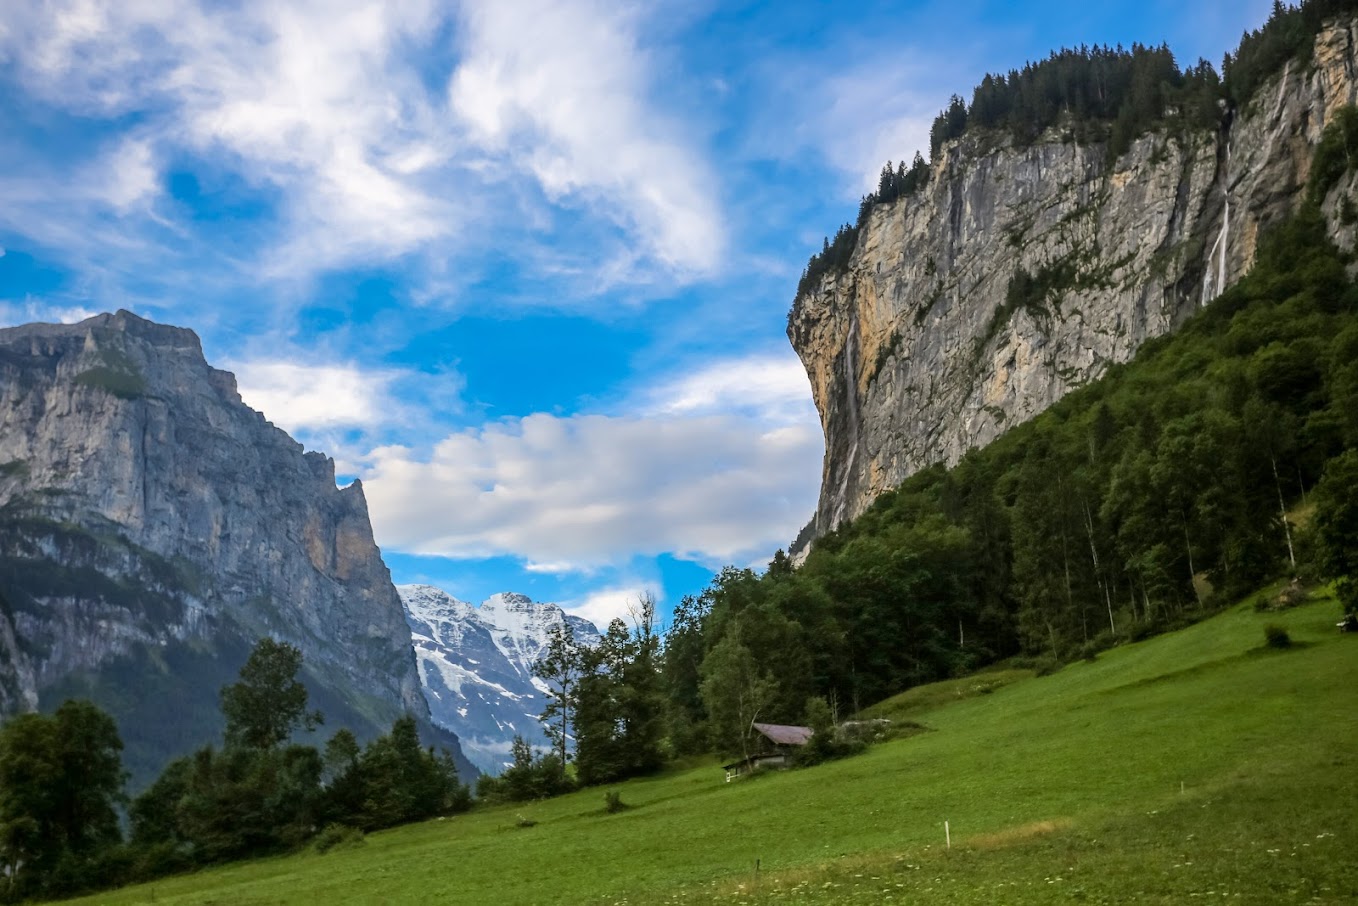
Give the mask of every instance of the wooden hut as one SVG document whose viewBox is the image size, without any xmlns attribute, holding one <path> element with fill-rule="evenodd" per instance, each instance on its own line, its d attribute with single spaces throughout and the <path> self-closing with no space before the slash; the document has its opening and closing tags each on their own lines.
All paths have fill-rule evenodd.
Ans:
<svg viewBox="0 0 1358 906">
<path fill-rule="evenodd" d="M 812 729 L 807 727 L 753 723 L 752 728 L 758 735 L 761 741 L 760 751 L 738 761 L 723 766 L 727 783 L 736 777 L 761 767 L 785 767 L 796 750 L 807 743 L 813 734 Z"/>
</svg>

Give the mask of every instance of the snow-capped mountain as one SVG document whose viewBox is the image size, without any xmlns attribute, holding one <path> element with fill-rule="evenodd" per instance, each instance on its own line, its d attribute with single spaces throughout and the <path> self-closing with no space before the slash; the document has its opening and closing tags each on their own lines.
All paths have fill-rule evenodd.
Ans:
<svg viewBox="0 0 1358 906">
<path fill-rule="evenodd" d="M 411 632 L 422 687 L 434 722 L 457 733 L 466 756 L 482 771 L 497 775 L 508 761 L 512 738 L 518 734 L 537 746 L 547 745 L 538 717 L 545 705 L 545 683 L 533 676 L 533 667 L 544 654 L 551 630 L 568 622 L 577 640 L 592 644 L 600 638 L 597 628 L 585 619 L 567 614 L 556 604 L 535 602 L 523 595 L 511 593 L 496 594 L 477 607 L 458 599 L 431 585 L 397 586 Z"/>
</svg>

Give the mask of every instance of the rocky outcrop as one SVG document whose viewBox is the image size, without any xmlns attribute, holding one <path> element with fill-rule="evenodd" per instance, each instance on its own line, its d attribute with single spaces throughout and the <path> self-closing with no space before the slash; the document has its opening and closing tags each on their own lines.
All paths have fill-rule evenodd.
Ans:
<svg viewBox="0 0 1358 906">
<path fill-rule="evenodd" d="M 918 194 L 875 206 L 861 229 L 848 271 L 828 274 L 794 302 L 787 332 L 808 373 L 826 438 L 821 494 L 811 535 L 820 535 L 862 512 L 876 496 L 930 463 L 952 463 L 1133 355 L 1145 340 L 1167 333 L 1250 269 L 1261 229 L 1294 211 L 1306 183 L 1314 146 L 1339 108 L 1358 102 L 1358 26 L 1341 22 L 1320 33 L 1311 65 L 1290 65 L 1269 81 L 1245 109 L 1224 114 L 1221 129 L 1184 134 L 1148 133 L 1111 165 L 1101 144 L 1081 144 L 1057 129 L 1030 146 L 1016 147 L 1003 135 L 974 131 L 945 146 L 932 166 L 931 180 Z M 1353 188 L 1349 177 L 1325 201 L 1340 246 L 1352 248 L 1353 231 L 1334 210 Z M 1023 293 L 1025 276 L 1044 291 Z"/>
<path fill-rule="evenodd" d="M 522 594 L 496 594 L 476 607 L 429 585 L 397 586 L 406 611 L 426 699 L 435 722 L 457 734 L 468 758 L 484 773 L 499 774 L 510 761 L 512 739 L 518 735 L 537 747 L 548 746 L 539 717 L 546 704 L 547 683 L 534 676 L 534 666 L 544 657 L 551 633 L 568 624 L 576 641 L 588 645 L 598 644 L 599 630 L 586 619 L 566 614 L 557 604 L 535 602 Z"/>
<path fill-rule="evenodd" d="M 373 538 L 362 486 L 336 487 L 333 461 L 298 444 L 241 401 L 232 375 L 207 365 L 196 334 L 120 312 L 71 325 L 32 325 L 0 330 L 0 711 L 45 707 L 68 694 L 89 694 L 118 717 L 134 771 L 156 771 L 166 756 L 210 741 L 215 734 L 218 688 L 234 674 L 254 640 L 267 634 L 300 647 L 314 696 L 331 721 L 370 736 L 407 711 L 428 719 L 399 598 Z"/>
</svg>

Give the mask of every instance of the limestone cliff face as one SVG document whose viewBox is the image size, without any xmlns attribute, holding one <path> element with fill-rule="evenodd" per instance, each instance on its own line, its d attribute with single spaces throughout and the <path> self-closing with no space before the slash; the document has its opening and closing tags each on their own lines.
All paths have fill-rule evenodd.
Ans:
<svg viewBox="0 0 1358 906">
<path fill-rule="evenodd" d="M 302 649 L 310 683 L 332 722 L 375 732 L 406 711 L 428 718 L 401 603 L 374 541 L 362 486 L 336 487 L 333 461 L 301 446 L 241 401 L 233 376 L 206 364 L 196 334 L 120 312 L 71 325 L 34 325 L 0 330 L 0 714 L 40 706 L 65 694 L 89 692 L 116 712 L 125 735 L 161 750 L 165 728 L 139 726 L 154 719 L 210 728 L 221 681 L 230 681 L 253 640 L 267 633 Z M 159 752 L 141 752 L 150 766 Z M 159 704 L 138 699 L 163 694 Z M 164 713 L 175 702 L 182 713 Z"/>
<path fill-rule="evenodd" d="M 794 302 L 787 334 L 808 371 L 827 442 L 814 536 L 860 514 L 876 496 L 930 463 L 955 463 L 968 449 L 983 445 L 1134 354 L 1143 341 L 1167 333 L 1249 270 L 1260 230 L 1295 210 L 1305 185 L 1314 146 L 1338 108 L 1358 102 L 1358 26 L 1345 21 L 1319 34 L 1313 64 L 1288 66 L 1218 130 L 1186 135 L 1148 134 L 1109 166 L 1102 144 L 1080 145 L 1054 129 L 1029 147 L 1014 147 L 1005 136 L 972 132 L 943 148 L 927 186 L 914 196 L 875 206 L 861 231 L 847 272 L 829 274 Z M 1005 305 L 1020 270 L 1055 287 L 1040 304 Z M 1339 225 L 1336 200 L 1353 188 L 1347 178 L 1324 206 L 1341 247 L 1352 248 L 1353 228 Z"/>
</svg>

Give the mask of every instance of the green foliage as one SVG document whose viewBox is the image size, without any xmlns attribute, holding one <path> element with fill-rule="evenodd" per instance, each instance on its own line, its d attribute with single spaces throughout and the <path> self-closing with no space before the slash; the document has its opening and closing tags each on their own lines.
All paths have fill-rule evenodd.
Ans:
<svg viewBox="0 0 1358 906">
<path fill-rule="evenodd" d="M 395 720 L 389 733 L 375 739 L 359 754 L 354 739 L 343 730 L 332 737 L 321 760 L 323 774 L 329 778 L 321 799 L 320 808 L 327 820 L 371 831 L 467 810 L 471 804 L 469 789 L 459 781 L 452 756 L 447 752 L 438 752 L 421 746 L 414 717 L 407 715 Z"/>
<path fill-rule="evenodd" d="M 701 695 L 709 717 L 710 733 L 719 753 L 748 757 L 751 753 L 752 723 L 761 718 L 774 697 L 777 688 L 771 674 L 762 670 L 737 629 L 728 633 L 714 646 L 702 663 Z"/>
<path fill-rule="evenodd" d="M 813 731 L 811 739 L 795 752 L 795 763 L 799 766 L 810 766 L 845 757 L 864 751 L 868 744 L 859 734 L 837 727 L 832 707 L 823 697 L 812 697 L 807 700 L 803 715 L 803 724 Z"/>
<path fill-rule="evenodd" d="M 76 384 L 101 390 L 123 400 L 131 400 L 140 398 L 145 395 L 146 387 L 144 378 L 138 373 L 130 373 L 98 365 L 81 373 L 74 378 Z"/>
<path fill-rule="evenodd" d="M 577 786 L 566 773 L 565 764 L 556 752 L 535 754 L 527 741 L 516 735 L 511 746 L 512 763 L 499 776 L 483 775 L 477 781 L 477 797 L 488 802 L 526 802 L 550 798 L 572 791 Z"/>
<path fill-rule="evenodd" d="M 336 849 L 348 849 L 366 844 L 366 838 L 364 832 L 357 828 L 341 824 L 329 824 L 317 835 L 312 844 L 313 850 L 318 854 L 324 854 Z"/>
<path fill-rule="evenodd" d="M 299 726 L 310 730 L 324 721 L 319 711 L 307 712 L 307 689 L 297 678 L 302 662 L 301 651 L 289 643 L 263 638 L 258 643 L 240 672 L 240 681 L 221 689 L 221 708 L 226 720 L 226 741 L 228 747 L 269 749 L 286 740 Z"/>
<path fill-rule="evenodd" d="M 622 800 L 620 791 L 610 790 L 605 793 L 604 798 L 605 805 L 603 810 L 608 814 L 616 814 L 632 808 Z"/>
<path fill-rule="evenodd" d="M 1275 649 L 1286 649 L 1292 646 L 1292 639 L 1285 627 L 1275 624 L 1268 624 L 1263 627 L 1263 631 L 1267 647 Z"/>
<path fill-rule="evenodd" d="M 122 840 L 115 808 L 123 799 L 122 743 L 112 719 L 89 702 L 69 700 L 50 715 L 22 714 L 0 726 L 0 897 L 6 899 L 67 893 L 96 885 L 100 881 L 102 853 Z"/>
<path fill-rule="evenodd" d="M 566 742 L 568 731 L 575 740 L 574 762 L 577 780 L 584 785 L 607 783 L 656 771 L 664 764 L 663 742 L 666 712 L 660 672 L 659 647 L 654 599 L 648 594 L 641 597 L 633 610 L 634 628 L 631 632 L 619 618 L 611 622 L 597 646 L 577 644 L 568 624 L 550 638 L 546 655 L 534 669 L 549 686 L 549 703 L 540 717 L 556 751 L 554 765 L 563 770 L 568 756 Z M 522 769 L 537 771 L 549 765 L 525 762 Z"/>
<path fill-rule="evenodd" d="M 1323 202 L 1330 191 L 1346 173 L 1351 172 L 1358 164 L 1358 109 L 1348 106 L 1339 109 L 1332 122 L 1327 125 L 1315 150 L 1307 183 L 1307 199 L 1310 203 L 1318 205 Z M 1341 205 L 1345 213 L 1352 208 L 1352 202 L 1346 197 Z M 1354 212 L 1353 219 L 1358 219 L 1358 212 Z"/>
<path fill-rule="evenodd" d="M 575 639 L 570 623 L 563 623 L 560 627 L 552 629 L 543 655 L 534 667 L 534 674 L 548 685 L 548 702 L 541 716 L 544 730 L 556 751 L 559 762 L 564 765 L 568 759 L 568 742 L 576 696 L 576 686 L 585 672 L 584 651 Z"/>
<path fill-rule="evenodd" d="M 859 226 L 846 223 L 840 227 L 832 239 L 827 237 L 824 241 L 822 250 L 811 257 L 798 283 L 796 297 L 800 298 L 817 288 L 826 274 L 846 272 L 856 246 Z M 860 207 L 860 220 L 864 218 L 871 205 L 868 200 L 871 196 L 865 196 L 863 203 Z"/>
<path fill-rule="evenodd" d="M 1234 55 L 1227 54 L 1223 68 L 1226 88 L 1231 98 L 1241 107 L 1253 99 L 1263 82 L 1281 71 L 1290 61 L 1303 65 L 1309 62 L 1313 52 L 1314 40 L 1326 20 L 1342 14 L 1358 12 L 1358 4 L 1351 0 L 1306 0 L 1298 5 L 1284 4 L 1275 0 L 1269 19 L 1264 26 L 1244 35 Z"/>
<path fill-rule="evenodd" d="M 1214 127 L 1219 117 L 1216 102 L 1221 94 L 1219 77 L 1205 60 L 1181 72 L 1168 48 L 1133 44 L 1131 49 L 1100 47 L 1059 50 L 1040 62 L 1027 64 L 1022 70 L 987 75 L 975 89 L 970 107 L 955 95 L 948 108 L 939 114 L 931 130 L 931 155 L 936 160 L 944 144 L 974 129 L 1006 130 L 1015 144 L 1028 145 L 1053 126 L 1067 127 L 1076 141 L 1107 141 L 1110 161 L 1124 153 L 1135 138 L 1154 127 L 1172 123 L 1191 130 Z"/>
<path fill-rule="evenodd" d="M 1316 506 L 1313 522 L 1324 574 L 1336 580 L 1340 604 L 1348 614 L 1358 613 L 1358 449 L 1349 449 L 1326 464 L 1324 473 L 1312 496 Z"/>
</svg>

